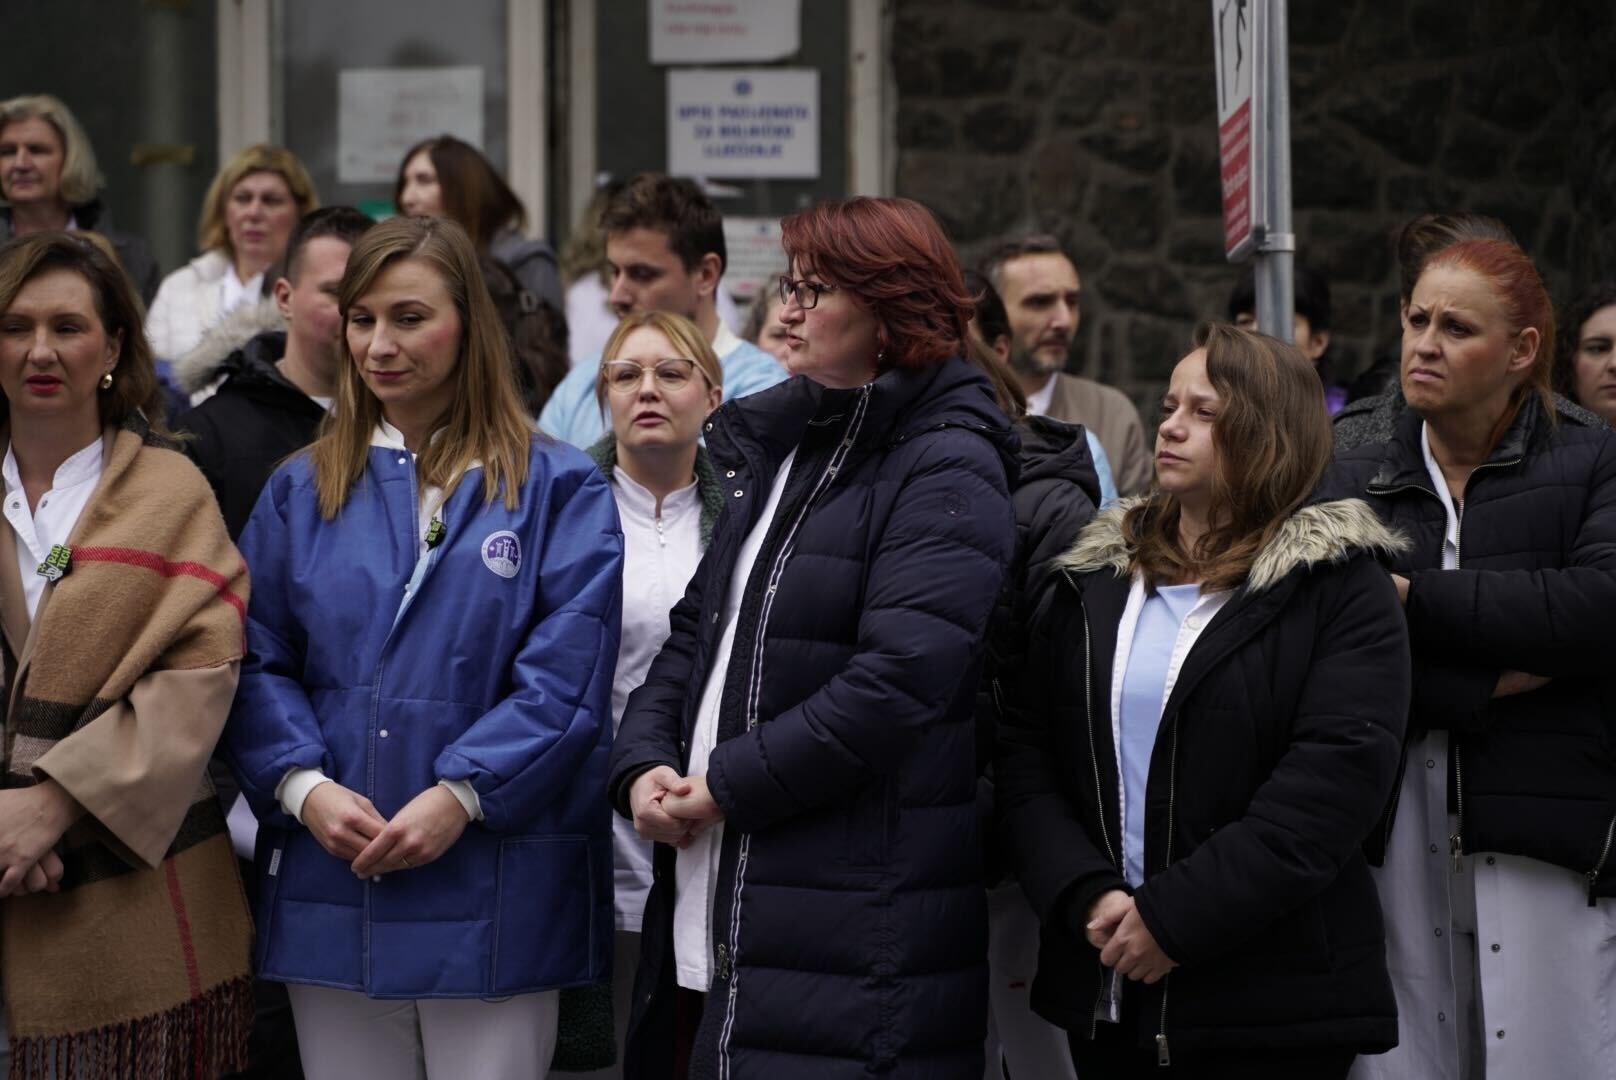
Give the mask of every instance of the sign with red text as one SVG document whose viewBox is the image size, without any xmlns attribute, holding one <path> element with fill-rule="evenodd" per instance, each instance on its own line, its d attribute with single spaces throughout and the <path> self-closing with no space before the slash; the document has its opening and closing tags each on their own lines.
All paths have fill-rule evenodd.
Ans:
<svg viewBox="0 0 1616 1080">
<path fill-rule="evenodd" d="M 1226 255 L 1231 262 L 1245 257 L 1253 245 L 1255 228 L 1261 224 L 1261 187 L 1256 182 L 1261 159 L 1260 150 L 1261 118 L 1258 70 L 1260 66 L 1259 6 L 1264 0 L 1212 0 L 1217 92 L 1221 186 Z"/>
<path fill-rule="evenodd" d="M 800 48 L 800 19 L 799 0 L 649 0 L 650 59 L 653 64 L 748 62 L 775 60 L 795 55 Z"/>
</svg>

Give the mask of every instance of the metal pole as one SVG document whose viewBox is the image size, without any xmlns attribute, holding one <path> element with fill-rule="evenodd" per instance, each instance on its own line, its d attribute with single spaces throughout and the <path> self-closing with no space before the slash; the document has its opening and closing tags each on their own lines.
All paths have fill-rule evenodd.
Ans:
<svg viewBox="0 0 1616 1080">
<path fill-rule="evenodd" d="M 1291 195 L 1290 101 L 1288 73 L 1288 33 L 1287 0 L 1268 0 L 1263 4 L 1266 34 L 1265 55 L 1258 61 L 1266 65 L 1267 78 L 1264 84 L 1266 128 L 1266 160 L 1261 182 L 1267 228 L 1257 239 L 1255 259 L 1256 311 L 1259 330 L 1288 342 L 1294 338 L 1294 299 L 1293 266 L 1295 245 Z"/>
</svg>

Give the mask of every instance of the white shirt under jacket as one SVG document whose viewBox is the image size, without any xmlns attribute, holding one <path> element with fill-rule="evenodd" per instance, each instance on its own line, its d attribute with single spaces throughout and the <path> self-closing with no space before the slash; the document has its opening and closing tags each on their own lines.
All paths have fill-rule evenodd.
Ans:
<svg viewBox="0 0 1616 1080">
<path fill-rule="evenodd" d="M 674 927 L 675 976 L 680 987 L 706 993 L 711 986 L 713 942 L 712 913 L 725 825 L 721 823 L 702 834 L 677 855 Z M 730 582 L 723 612 L 723 631 L 716 654 L 708 671 L 691 742 L 689 776 L 705 776 L 711 751 L 716 747 L 720 708 L 734 643 L 739 610 L 749 576 L 778 510 L 795 456 L 795 448 L 779 467 L 761 516 L 742 544 Z"/>
<path fill-rule="evenodd" d="M 619 728 L 629 695 L 643 683 L 650 666 L 670 633 L 670 610 L 683 595 L 702 555 L 700 524 L 702 505 L 697 483 L 666 495 L 658 513 L 655 496 L 619 467 L 614 469 L 611 478 L 624 538 L 624 580 L 620 647 L 612 693 L 613 732 Z M 619 930 L 640 931 L 646 899 L 652 883 L 652 844 L 639 838 L 630 820 L 613 814 L 616 925 Z"/>
</svg>

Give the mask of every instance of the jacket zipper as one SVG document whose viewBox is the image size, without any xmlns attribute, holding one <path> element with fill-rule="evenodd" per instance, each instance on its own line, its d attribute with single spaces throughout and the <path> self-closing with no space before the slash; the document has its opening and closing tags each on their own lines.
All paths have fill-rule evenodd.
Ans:
<svg viewBox="0 0 1616 1080">
<path fill-rule="evenodd" d="M 755 633 L 746 700 L 746 731 L 757 727 L 763 651 L 769 619 L 778 584 L 794 547 L 795 538 L 807 515 L 837 474 L 850 453 L 862 424 L 871 389 L 866 385 L 862 390 L 845 434 L 833 453 L 831 459 L 792 522 L 772 563 Z M 728 1045 L 734 1025 L 737 1000 L 739 911 L 744 890 L 745 872 L 749 857 L 750 835 L 743 832 L 740 838 L 730 912 L 730 930 L 727 953 L 722 944 L 718 947 L 719 972 L 730 976 L 725 1009 L 719 1040 L 720 1080 L 730 1080 Z"/>
<path fill-rule="evenodd" d="M 1587 906 L 1592 908 L 1597 906 L 1596 889 L 1598 880 L 1605 867 L 1611 851 L 1613 842 L 1616 838 L 1616 815 L 1613 815 L 1608 825 L 1603 847 L 1599 860 L 1586 876 L 1588 881 L 1587 892 Z"/>
<path fill-rule="evenodd" d="M 1178 719 L 1176 713 L 1172 720 L 1172 732 L 1169 761 L 1169 799 L 1164 870 L 1171 866 L 1176 800 L 1176 763 L 1178 744 Z M 1171 1058 L 1167 1030 L 1168 1000 L 1170 972 L 1162 978 L 1162 993 L 1158 1032 L 1156 1036 L 1157 1059 L 1158 1067 L 1169 1067 Z"/>
<path fill-rule="evenodd" d="M 1101 834 L 1108 858 L 1120 869 L 1120 864 L 1110 839 L 1107 824 L 1095 736 L 1095 716 L 1092 698 L 1092 646 L 1088 613 L 1082 590 L 1068 574 L 1068 580 L 1077 592 L 1083 617 L 1085 634 L 1084 672 L 1085 701 L 1088 723 L 1088 738 Z M 1092 1041 L 1097 1031 L 1098 1018 L 1107 990 L 1106 968 L 1096 959 L 1100 975 L 1100 982 L 1090 1020 L 1090 1038 Z"/>
</svg>

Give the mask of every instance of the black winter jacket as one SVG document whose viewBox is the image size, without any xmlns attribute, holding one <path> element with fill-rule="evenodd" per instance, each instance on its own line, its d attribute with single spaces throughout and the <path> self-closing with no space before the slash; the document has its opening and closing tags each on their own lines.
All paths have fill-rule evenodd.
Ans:
<svg viewBox="0 0 1616 1080">
<path fill-rule="evenodd" d="M 1100 486 L 1083 427 L 1040 416 L 1028 416 L 1018 423 L 1020 477 L 1011 496 L 1017 531 L 1015 555 L 1005 579 L 989 632 L 976 711 L 978 768 L 985 775 L 978 793 L 983 818 L 991 821 L 992 805 L 991 765 L 995 739 L 1007 690 L 1019 676 L 1025 657 L 1028 598 L 1037 595 L 1055 560 L 1072 546 L 1081 530 L 1093 519 L 1100 501 Z M 1003 862 L 990 838 L 985 835 L 987 875 L 990 885 L 1003 876 Z"/>
<path fill-rule="evenodd" d="M 1153 987 L 1130 983 L 1127 992 L 1140 995 L 1139 1045 L 1241 1048 L 1330 1047 L 1375 1051 L 1396 1045 L 1397 1025 L 1377 893 L 1360 847 L 1393 789 L 1409 689 L 1408 640 L 1394 590 L 1378 561 L 1398 542 L 1361 502 L 1340 502 L 1296 511 L 1190 649 L 1167 701 L 1149 767 L 1145 797 L 1144 884 L 1132 891 L 1122 875 L 1119 776 L 1110 703 L 1119 624 L 1130 594 L 1132 550 L 1121 529 L 1126 503 L 1100 514 L 1051 579 L 1033 620 L 1027 667 L 1000 733 L 997 782 L 1001 838 L 1043 927 L 1033 1009 L 1076 1035 L 1091 1036 L 1104 973 L 1082 932 L 1092 902 L 1114 888 L 1132 892 L 1142 920 L 1178 968 Z"/>
<path fill-rule="evenodd" d="M 858 391 L 825 390 L 803 377 L 723 405 L 708 422 L 706 440 L 729 502 L 685 597 L 672 612 L 669 640 L 628 704 L 612 755 L 609 792 L 618 811 L 627 814 L 627 787 L 644 770 L 664 763 L 684 773 L 699 701 L 722 633 L 721 614 L 740 547 L 762 513 L 779 466 L 793 446 L 798 453 L 743 597 L 706 781 L 726 817 L 713 916 L 715 975 L 692 1057 L 690 1076 L 816 1080 L 882 1075 L 919 1080 L 978 1080 L 986 1009 L 986 916 L 977 821 L 972 713 L 983 640 L 1014 540 L 1007 479 L 1014 480 L 1016 439 L 979 371 L 957 359 L 926 371 L 890 370 Z M 655 883 L 647 905 L 625 1077 L 662 1077 L 671 1071 L 673 850 L 658 845 Z"/>
<path fill-rule="evenodd" d="M 232 539 L 240 535 L 266 481 L 281 462 L 313 441 L 326 410 L 280 374 L 276 362 L 284 355 L 286 334 L 272 331 L 256 335 L 228 357 L 216 371 L 225 378 L 216 393 L 178 419 L 179 428 L 195 435 L 184 447 L 213 487 Z"/>
<path fill-rule="evenodd" d="M 1533 397 L 1467 484 L 1462 507 L 1458 570 L 1440 570 L 1447 516 L 1422 457 L 1420 415 L 1407 409 L 1397 418 L 1391 441 L 1340 454 L 1322 489 L 1331 496 L 1360 496 L 1413 543 L 1392 565 L 1411 582 L 1406 612 L 1415 665 L 1411 727 L 1450 731 L 1450 802 L 1458 814 L 1463 852 L 1499 852 L 1536 858 L 1588 875 L 1590 896 L 1616 896 L 1612 843 L 1616 836 L 1616 670 L 1611 663 L 1611 636 L 1616 627 L 1616 434 L 1596 418 L 1585 424 L 1576 412 L 1562 409 L 1555 427 Z M 1529 694 L 1492 698 L 1501 671 L 1520 670 L 1553 678 L 1548 685 Z M 1379 861 L 1394 806 L 1369 849 Z"/>
</svg>

